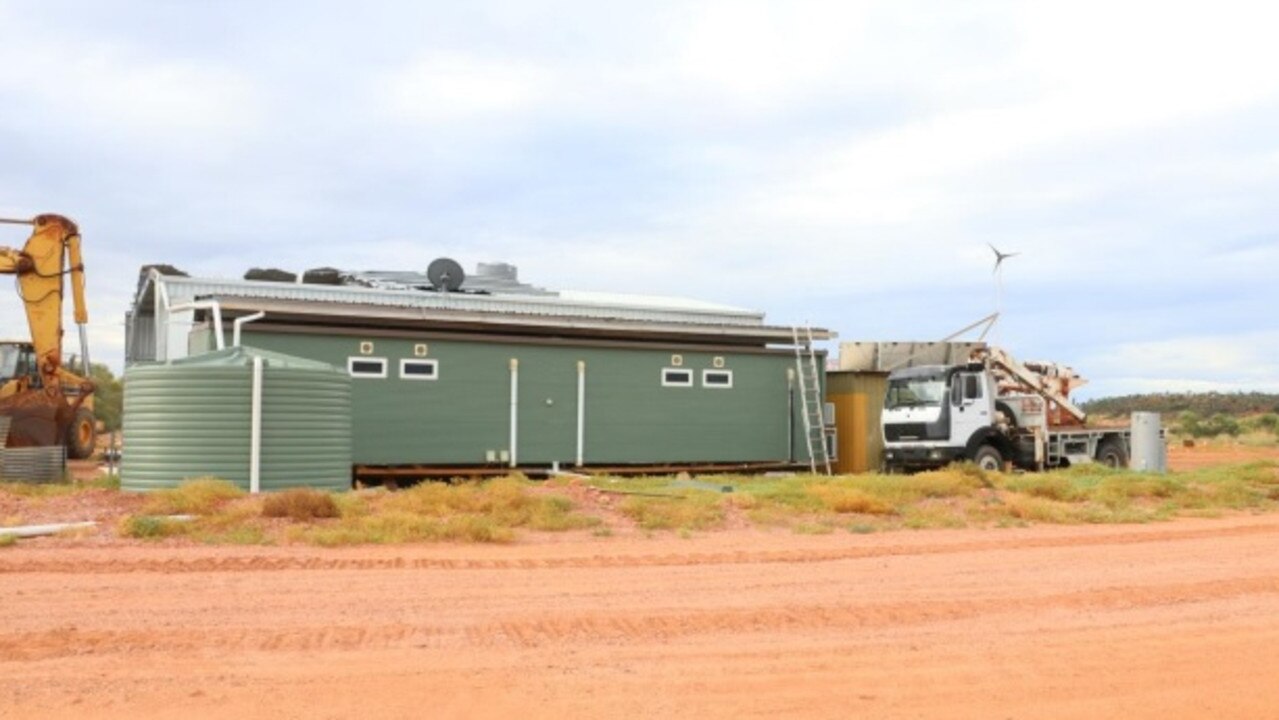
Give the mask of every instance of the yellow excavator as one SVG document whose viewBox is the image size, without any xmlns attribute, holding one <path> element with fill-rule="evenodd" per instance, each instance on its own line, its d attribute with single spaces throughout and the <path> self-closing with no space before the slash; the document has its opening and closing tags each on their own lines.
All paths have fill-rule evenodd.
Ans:
<svg viewBox="0 0 1279 720">
<path fill-rule="evenodd" d="M 30 329 L 30 340 L 0 340 L 0 416 L 10 417 L 6 447 L 65 446 L 69 458 L 87 459 L 95 450 L 96 422 L 93 412 L 93 391 L 86 333 L 87 315 L 80 233 L 75 223 L 61 215 L 43 214 L 29 220 L 0 219 L 0 223 L 30 225 L 34 229 L 22 250 L 0 246 L 0 273 L 16 275 L 17 294 L 24 307 Z M 82 375 L 63 366 L 63 297 L 69 275 L 81 346 L 80 362 Z"/>
</svg>

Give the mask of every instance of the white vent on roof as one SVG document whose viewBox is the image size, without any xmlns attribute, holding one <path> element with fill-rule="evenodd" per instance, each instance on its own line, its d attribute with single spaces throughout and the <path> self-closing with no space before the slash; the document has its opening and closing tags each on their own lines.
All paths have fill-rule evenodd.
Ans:
<svg viewBox="0 0 1279 720">
<path fill-rule="evenodd" d="M 518 282 L 518 273 L 517 266 L 508 263 L 496 262 L 482 262 L 477 264 L 476 275 L 489 278 L 494 278 Z"/>
</svg>

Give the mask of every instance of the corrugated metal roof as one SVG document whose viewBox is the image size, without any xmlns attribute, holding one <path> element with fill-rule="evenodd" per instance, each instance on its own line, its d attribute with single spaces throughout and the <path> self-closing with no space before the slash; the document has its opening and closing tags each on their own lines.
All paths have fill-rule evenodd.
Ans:
<svg viewBox="0 0 1279 720">
<path fill-rule="evenodd" d="M 195 299 L 228 297 L 269 299 L 321 303 L 335 303 L 513 315 L 621 320 L 637 322 L 679 323 L 736 327 L 757 327 L 763 325 L 764 316 L 762 312 L 673 298 L 580 293 L 565 293 L 559 296 L 447 293 L 340 286 L 166 276 L 162 278 L 172 303 Z M 145 297 L 139 297 L 139 305 L 145 304 Z"/>
<path fill-rule="evenodd" d="M 478 264 L 474 273 L 465 273 L 460 292 L 549 296 L 558 294 L 553 291 L 519 281 L 517 267 L 507 263 L 490 262 Z M 342 271 L 341 275 L 346 283 L 389 290 L 436 291 L 426 272 L 401 270 L 389 271 L 369 270 L 365 271 Z"/>
</svg>

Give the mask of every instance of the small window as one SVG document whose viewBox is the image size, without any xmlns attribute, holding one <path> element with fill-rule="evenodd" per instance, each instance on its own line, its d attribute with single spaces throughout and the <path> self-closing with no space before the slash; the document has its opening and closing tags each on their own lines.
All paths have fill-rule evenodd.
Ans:
<svg viewBox="0 0 1279 720">
<path fill-rule="evenodd" d="M 400 376 L 402 379 L 419 380 L 435 380 L 438 376 L 437 360 L 424 360 L 402 359 L 400 369 Z"/>
<path fill-rule="evenodd" d="M 666 387 L 691 387 L 693 384 L 693 370 L 674 368 L 664 368 L 662 372 L 662 385 Z"/>
<path fill-rule="evenodd" d="M 387 373 L 387 362 L 385 358 L 353 357 L 348 358 L 348 372 L 352 377 L 375 378 L 385 378 Z"/>
<path fill-rule="evenodd" d="M 980 399 L 982 396 L 981 387 L 978 376 L 974 374 L 970 374 L 965 376 L 965 399 Z"/>
<path fill-rule="evenodd" d="M 703 387 L 714 388 L 732 388 L 733 384 L 733 375 L 731 370 L 712 370 L 708 369 L 703 371 L 702 382 Z"/>
</svg>

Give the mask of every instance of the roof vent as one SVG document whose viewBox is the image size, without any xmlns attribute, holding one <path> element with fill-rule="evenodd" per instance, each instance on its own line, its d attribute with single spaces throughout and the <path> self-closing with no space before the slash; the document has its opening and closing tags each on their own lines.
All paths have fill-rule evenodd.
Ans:
<svg viewBox="0 0 1279 720">
<path fill-rule="evenodd" d="M 516 266 L 508 263 L 498 262 L 482 262 L 477 264 L 476 275 L 481 277 L 506 280 L 513 282 L 518 282 L 518 272 Z"/>
</svg>

